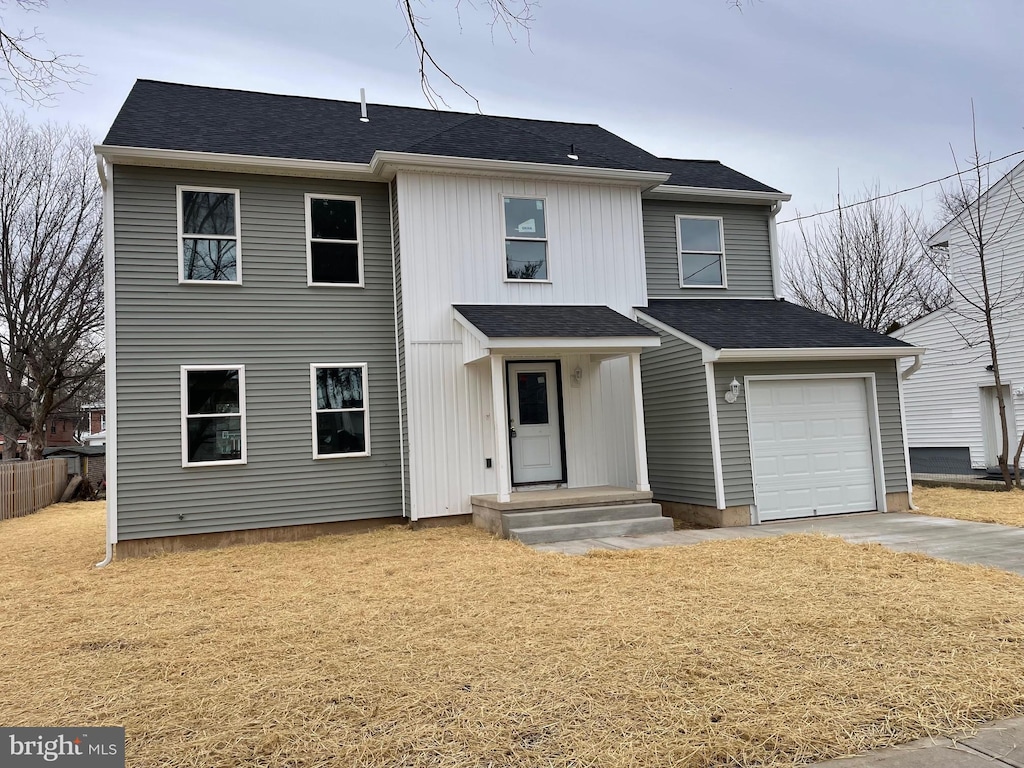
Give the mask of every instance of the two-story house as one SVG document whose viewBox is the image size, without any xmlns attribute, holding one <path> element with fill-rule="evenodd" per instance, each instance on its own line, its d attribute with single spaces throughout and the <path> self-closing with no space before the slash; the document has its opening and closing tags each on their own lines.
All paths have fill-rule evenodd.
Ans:
<svg viewBox="0 0 1024 768">
<path fill-rule="evenodd" d="M 916 473 L 969 474 L 974 470 L 996 470 L 1002 449 L 1002 423 L 982 307 L 983 297 L 978 242 L 983 242 L 1006 417 L 1011 467 L 1020 436 L 1024 431 L 1024 214 L 1024 163 L 1020 163 L 986 190 L 971 205 L 937 231 L 927 242 L 953 285 L 952 304 L 903 327 L 891 335 L 928 350 L 927 359 L 907 386 L 907 422 L 911 459 Z"/>
<path fill-rule="evenodd" d="M 465 520 L 527 540 L 670 529 L 652 498 L 727 524 L 730 512 L 765 505 L 769 449 L 755 439 L 763 416 L 747 387 L 789 406 L 794 394 L 804 399 L 805 427 L 817 435 L 787 464 L 794 426 L 777 419 L 779 470 L 794 483 L 802 460 L 821 448 L 818 420 L 840 402 L 846 409 L 831 438 L 843 445 L 832 469 L 871 487 L 870 509 L 894 508 L 894 494 L 908 495 L 895 358 L 916 353 L 908 346 L 775 301 L 777 262 L 772 215 L 787 196 L 716 163 L 662 160 L 595 125 L 505 118 L 139 81 L 98 149 L 105 192 L 108 368 L 108 538 L 121 555 L 192 545 L 299 536 L 406 519 L 419 524 Z M 851 511 L 869 502 L 841 494 L 840 502 L 780 507 L 784 513 Z M 822 468 L 810 493 L 827 496 Z M 765 469 L 752 474 L 750 446 Z"/>
</svg>

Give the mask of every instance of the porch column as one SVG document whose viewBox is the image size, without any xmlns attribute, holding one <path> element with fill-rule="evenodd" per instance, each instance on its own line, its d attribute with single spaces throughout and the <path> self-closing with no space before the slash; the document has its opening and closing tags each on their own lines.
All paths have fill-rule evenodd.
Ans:
<svg viewBox="0 0 1024 768">
<path fill-rule="evenodd" d="M 650 491 L 647 461 L 646 439 L 643 404 L 640 359 L 640 353 L 630 353 L 629 357 L 633 404 L 633 425 L 636 473 L 637 483 L 635 488 L 639 491 Z"/>
<path fill-rule="evenodd" d="M 497 495 L 499 503 L 510 501 L 511 484 L 510 479 L 510 458 L 509 454 L 507 401 L 505 391 L 504 359 L 502 355 L 491 354 L 490 358 L 492 398 L 492 414 L 495 448 L 495 468 L 497 475 Z"/>
</svg>

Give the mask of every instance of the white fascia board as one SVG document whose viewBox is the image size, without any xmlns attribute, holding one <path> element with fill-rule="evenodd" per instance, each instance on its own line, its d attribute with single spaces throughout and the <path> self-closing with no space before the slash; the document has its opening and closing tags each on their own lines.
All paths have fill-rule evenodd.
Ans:
<svg viewBox="0 0 1024 768">
<path fill-rule="evenodd" d="M 627 170 L 585 166 L 579 166 L 434 155 L 377 150 L 374 154 L 368 167 L 379 177 L 389 181 L 398 170 L 444 172 L 492 176 L 515 175 L 596 181 L 617 184 L 642 186 L 646 189 L 655 187 L 668 179 L 670 174 L 658 171 Z"/>
<path fill-rule="evenodd" d="M 137 165 L 242 172 L 270 175 L 281 175 L 360 180 L 376 180 L 375 175 L 369 164 L 231 154 L 121 146 L 95 145 L 94 152 L 112 164 Z"/>
<path fill-rule="evenodd" d="M 713 362 L 718 359 L 720 351 L 709 345 L 693 337 L 688 335 L 669 325 L 652 317 L 644 312 L 640 309 L 634 309 L 637 316 L 645 322 L 701 351 L 703 363 Z"/>
<path fill-rule="evenodd" d="M 671 199 L 693 201 L 730 202 L 749 204 L 770 204 L 781 201 L 786 202 L 792 200 L 792 195 L 788 193 L 712 188 L 688 187 L 662 184 L 644 193 L 644 198 L 661 199 Z"/>
<path fill-rule="evenodd" d="M 926 349 L 918 347 L 841 347 L 837 348 L 795 348 L 723 349 L 718 351 L 717 360 L 723 362 L 792 360 L 841 360 L 916 357 L 924 354 Z"/>
<path fill-rule="evenodd" d="M 490 347 L 490 339 L 457 310 L 458 309 L 452 309 L 454 320 L 457 322 L 476 339 L 484 347 Z"/>
<path fill-rule="evenodd" d="M 489 338 L 485 346 L 495 351 L 520 350 L 524 351 L 569 349 L 574 350 L 626 350 L 660 346 L 660 337 L 654 336 L 623 337 L 558 337 L 554 338 L 512 337 Z"/>
</svg>

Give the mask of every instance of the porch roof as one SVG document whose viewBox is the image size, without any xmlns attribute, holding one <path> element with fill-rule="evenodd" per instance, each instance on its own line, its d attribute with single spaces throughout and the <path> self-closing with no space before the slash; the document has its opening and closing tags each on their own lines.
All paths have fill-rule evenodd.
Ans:
<svg viewBox="0 0 1024 768">
<path fill-rule="evenodd" d="M 457 319 L 464 325 L 471 326 L 489 340 L 524 339 L 528 338 L 547 339 L 601 339 L 625 338 L 658 339 L 658 333 L 605 306 L 598 305 L 476 305 L 453 305 Z"/>
</svg>

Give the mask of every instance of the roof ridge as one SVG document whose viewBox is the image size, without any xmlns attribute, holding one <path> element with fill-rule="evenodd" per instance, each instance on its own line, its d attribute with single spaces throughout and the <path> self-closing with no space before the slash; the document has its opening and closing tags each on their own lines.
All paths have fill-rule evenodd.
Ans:
<svg viewBox="0 0 1024 768">
<path fill-rule="evenodd" d="M 425 136 L 419 137 L 412 143 L 406 146 L 400 151 L 405 152 L 409 152 L 416 146 L 439 136 L 459 126 L 465 125 L 477 116 L 468 114 L 465 118 Z"/>
<path fill-rule="evenodd" d="M 313 96 L 280 93 L 240 88 L 201 85 L 148 78 L 137 78 L 136 83 L 142 82 L 208 91 L 223 91 L 273 97 L 285 99 L 294 99 L 360 106 L 359 101 Z M 491 115 L 481 112 L 468 112 L 457 110 L 445 110 L 397 104 L 390 104 L 379 102 L 367 102 L 368 106 L 374 106 L 445 115 L 464 115 L 468 117 L 488 117 L 519 122 L 543 122 L 560 125 L 579 125 L 602 128 L 598 123 L 571 121 L 547 120 L 540 118 L 529 118 L 506 115 Z"/>
<path fill-rule="evenodd" d="M 635 165 L 634 163 L 619 159 L 609 157 L 593 150 L 587 149 L 587 154 L 608 162 L 626 165 Z M 559 141 L 543 134 L 520 126 L 516 126 L 516 130 L 536 136 L 556 145 L 560 144 Z M 653 157 L 655 157 L 641 148 L 637 147 L 641 152 Z M 610 132 L 598 125 L 597 127 L 603 131 Z M 636 146 L 624 139 L 622 140 L 634 147 Z M 622 139 L 616 134 L 610 134 L 616 137 Z"/>
<path fill-rule="evenodd" d="M 717 164 L 721 165 L 722 163 L 720 160 L 714 159 L 684 158 L 660 157 L 657 159 L 673 162 L 691 162 L 700 163 Z"/>
</svg>

